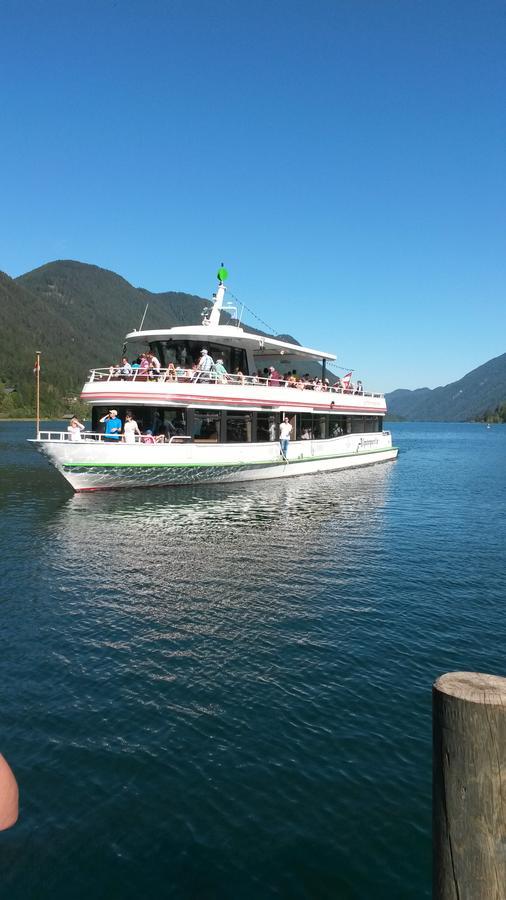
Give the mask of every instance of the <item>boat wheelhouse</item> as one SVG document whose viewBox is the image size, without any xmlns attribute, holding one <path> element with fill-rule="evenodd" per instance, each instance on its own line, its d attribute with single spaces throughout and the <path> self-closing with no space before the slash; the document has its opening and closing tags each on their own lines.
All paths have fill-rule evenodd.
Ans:
<svg viewBox="0 0 506 900">
<path fill-rule="evenodd" d="M 391 460 L 398 456 L 389 432 L 382 429 L 386 407 L 384 394 L 354 389 L 349 382 L 331 384 L 326 365 L 336 360 L 334 355 L 244 330 L 240 324 L 220 324 L 225 291 L 220 269 L 218 287 L 209 317 L 205 310 L 202 324 L 128 333 L 124 344 L 125 364 L 91 371 L 80 396 L 91 409 L 91 429 L 80 434 L 39 430 L 36 443 L 77 492 L 115 488 L 275 478 L 342 469 Z M 141 435 L 120 435 L 112 440 L 103 430 L 103 420 L 113 408 L 124 426 L 127 414 L 137 422 Z M 292 427 L 287 455 L 280 448 L 280 425 L 286 418 Z M 140 368 L 126 361 L 144 356 Z"/>
</svg>

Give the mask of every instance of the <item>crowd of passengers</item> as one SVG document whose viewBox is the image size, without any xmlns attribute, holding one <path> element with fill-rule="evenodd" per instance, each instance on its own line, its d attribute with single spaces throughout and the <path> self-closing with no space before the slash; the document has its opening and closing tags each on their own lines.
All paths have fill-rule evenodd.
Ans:
<svg viewBox="0 0 506 900">
<path fill-rule="evenodd" d="M 246 376 L 237 368 L 232 374 L 227 371 L 221 358 L 214 361 L 207 349 L 202 349 L 199 360 L 190 367 L 183 367 L 170 362 L 166 369 L 162 369 L 160 362 L 153 352 L 143 353 L 131 363 L 125 356 L 120 363 L 109 368 L 110 377 L 122 380 L 128 380 L 135 377 L 136 380 L 197 382 L 212 381 L 219 383 L 235 382 L 241 384 L 265 384 L 271 386 L 320 391 L 335 391 L 354 394 L 363 394 L 363 385 L 359 379 L 355 385 L 348 379 L 337 378 L 332 386 L 328 378 L 323 379 L 311 376 L 307 373 L 299 376 L 295 369 L 282 374 L 272 366 L 259 370 L 253 376 Z"/>
<path fill-rule="evenodd" d="M 142 432 L 131 411 L 126 411 L 124 424 L 115 409 L 110 409 L 99 421 L 103 426 L 103 440 L 110 442 L 123 442 L 129 444 L 140 442 L 144 444 L 167 443 L 184 435 L 184 428 L 181 422 L 162 421 L 159 414 L 155 413 L 153 420 L 152 427 Z M 283 429 L 289 428 L 288 436 L 293 428 L 286 416 L 278 427 L 273 416 L 269 416 L 269 441 L 276 441 L 278 429 L 281 438 L 283 434 Z M 67 430 L 69 440 L 73 442 L 81 440 L 85 425 L 75 416 L 70 420 Z M 314 436 L 310 428 L 304 427 L 300 436 L 302 440 L 311 440 Z M 333 426 L 332 437 L 337 437 L 344 434 L 343 430 L 337 423 Z"/>
<path fill-rule="evenodd" d="M 138 442 L 146 444 L 169 442 L 172 438 L 176 438 L 184 432 L 170 421 L 164 423 L 163 428 L 154 427 L 154 429 L 147 429 L 142 433 L 137 422 L 130 411 L 125 412 L 125 423 L 119 418 L 117 410 L 111 409 L 99 421 L 103 426 L 103 441 L 116 442 L 120 441 L 130 444 Z M 72 417 L 67 429 L 69 441 L 80 441 L 86 426 L 76 417 Z"/>
</svg>

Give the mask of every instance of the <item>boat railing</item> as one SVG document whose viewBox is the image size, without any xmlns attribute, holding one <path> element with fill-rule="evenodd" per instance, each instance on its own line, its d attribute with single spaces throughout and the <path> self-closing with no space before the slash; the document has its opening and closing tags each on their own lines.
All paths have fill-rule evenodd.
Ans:
<svg viewBox="0 0 506 900">
<path fill-rule="evenodd" d="M 76 435 L 68 431 L 39 430 L 37 436 L 37 440 L 42 441 L 55 441 L 75 443 L 88 442 L 104 442 L 110 444 L 115 444 L 128 445 L 134 443 L 140 443 L 144 444 L 154 442 L 150 439 L 146 441 L 147 435 L 133 435 L 133 440 L 126 441 L 122 433 L 118 439 L 112 438 L 106 434 L 89 431 L 83 431 Z M 175 444 L 192 441 L 192 437 L 184 435 L 175 434 L 166 442 L 170 444 Z"/>
<path fill-rule="evenodd" d="M 68 431 L 47 431 L 39 430 L 37 439 L 43 441 L 57 441 L 75 443 L 80 443 L 84 441 L 93 442 L 99 441 L 111 444 L 122 444 L 126 443 L 122 434 L 118 439 L 109 437 L 103 433 L 99 433 L 90 431 L 83 431 L 78 435 L 73 434 Z M 134 441 L 131 443 L 142 443 L 142 435 L 134 435 Z"/>
<path fill-rule="evenodd" d="M 245 375 L 241 373 L 217 373 L 213 371 L 206 372 L 190 369 L 166 369 L 162 368 L 150 371 L 135 369 L 131 371 L 124 370 L 120 367 L 90 369 L 88 383 L 105 382 L 125 382 L 177 384 L 199 383 L 208 385 L 213 384 L 229 384 L 239 386 L 250 385 L 268 387 L 284 387 L 297 390 L 307 390 L 344 395 L 354 395 L 371 398 L 383 398 L 383 393 L 366 391 L 355 386 L 340 386 L 301 380 L 292 380 L 281 377 L 267 377 L 256 375 Z"/>
<path fill-rule="evenodd" d="M 143 444 L 152 444 L 153 440 L 146 441 L 146 435 L 134 435 L 134 440 L 125 441 L 123 433 L 118 439 L 109 437 L 102 433 L 98 433 L 90 431 L 82 431 L 78 437 L 67 431 L 45 430 L 39 430 L 37 434 L 37 440 L 44 442 L 52 441 L 76 443 L 89 442 L 104 442 L 110 445 L 130 446 L 134 443 Z M 194 438 L 190 435 L 176 435 L 171 436 L 169 440 L 163 442 L 170 444 L 178 444 L 188 442 L 193 442 Z M 391 436 L 390 431 L 384 430 L 380 432 L 373 432 L 382 435 Z M 349 437 L 349 434 L 343 434 L 338 437 Z M 315 438 L 315 440 L 327 440 L 327 438 Z M 296 438 L 295 441 L 301 440 L 304 442 L 303 438 Z M 160 443 L 158 440 L 154 443 Z"/>
</svg>

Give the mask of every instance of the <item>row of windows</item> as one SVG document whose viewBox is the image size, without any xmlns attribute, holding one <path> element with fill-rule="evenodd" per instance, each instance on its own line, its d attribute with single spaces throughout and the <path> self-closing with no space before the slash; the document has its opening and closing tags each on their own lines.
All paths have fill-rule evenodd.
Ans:
<svg viewBox="0 0 506 900">
<path fill-rule="evenodd" d="M 208 442 L 260 442 L 275 441 L 279 439 L 279 425 L 284 413 L 216 411 L 200 409 L 187 409 L 160 407 L 125 407 L 118 407 L 119 418 L 124 422 L 126 413 L 131 412 L 141 431 L 151 430 L 154 436 L 164 434 L 167 438 L 176 434 L 191 436 L 195 441 Z M 382 430 L 382 416 L 347 416 L 331 414 L 292 413 L 288 411 L 287 415 L 292 425 L 292 438 L 296 440 L 332 438 L 347 434 L 376 432 Z M 94 407 L 92 417 L 92 431 L 100 431 L 102 427 L 99 421 L 107 412 L 107 407 Z"/>
<path fill-rule="evenodd" d="M 227 372 L 234 373 L 238 370 L 244 374 L 248 374 L 246 352 L 242 349 L 200 340 L 196 341 L 182 340 L 178 341 L 158 341 L 150 343 L 150 347 L 161 363 L 162 368 L 166 368 L 170 362 L 176 367 L 189 368 L 199 361 L 202 348 L 206 348 L 214 361 L 222 359 Z"/>
</svg>

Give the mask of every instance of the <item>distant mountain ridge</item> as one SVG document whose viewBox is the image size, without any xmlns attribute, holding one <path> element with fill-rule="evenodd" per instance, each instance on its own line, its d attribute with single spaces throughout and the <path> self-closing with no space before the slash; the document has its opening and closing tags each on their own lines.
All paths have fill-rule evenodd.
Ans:
<svg viewBox="0 0 506 900">
<path fill-rule="evenodd" d="M 426 387 L 413 390 L 399 389 L 385 395 L 389 414 L 393 417 L 414 421 L 469 421 L 478 419 L 486 413 L 499 407 L 506 401 L 506 352 L 473 370 L 457 381 L 444 386 L 430 389 Z"/>
</svg>

